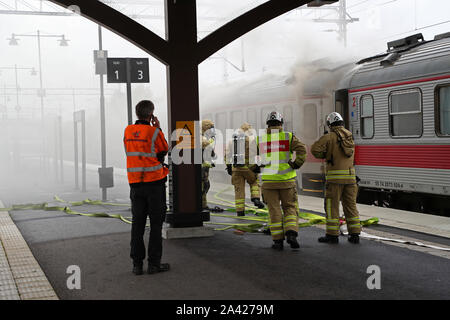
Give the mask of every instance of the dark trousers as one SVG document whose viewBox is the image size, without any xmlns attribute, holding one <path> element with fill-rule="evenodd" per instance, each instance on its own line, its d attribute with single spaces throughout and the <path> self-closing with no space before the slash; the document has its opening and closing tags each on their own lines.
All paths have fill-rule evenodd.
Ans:
<svg viewBox="0 0 450 320">
<path fill-rule="evenodd" d="M 159 265 L 161 261 L 162 251 L 162 226 L 165 219 L 166 209 L 166 200 L 165 183 L 155 185 L 149 184 L 144 184 L 137 186 L 131 186 L 130 195 L 132 207 L 131 249 L 130 257 L 132 258 L 134 263 L 142 263 L 145 258 L 145 246 L 143 236 L 148 215 L 150 219 L 150 232 L 148 248 L 148 261 L 150 265 Z"/>
</svg>

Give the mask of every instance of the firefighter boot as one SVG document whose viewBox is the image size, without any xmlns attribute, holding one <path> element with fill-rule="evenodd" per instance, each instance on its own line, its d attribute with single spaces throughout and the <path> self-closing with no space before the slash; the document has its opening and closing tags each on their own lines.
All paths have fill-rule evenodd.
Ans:
<svg viewBox="0 0 450 320">
<path fill-rule="evenodd" d="M 274 243 L 272 245 L 272 249 L 274 249 L 278 251 L 284 250 L 283 249 L 283 244 L 284 240 L 273 240 Z"/>
<path fill-rule="evenodd" d="M 292 249 L 297 249 L 300 247 L 298 242 L 297 239 L 298 233 L 292 230 L 288 230 L 285 235 L 286 235 L 286 238 L 288 245 L 289 243 Z"/>
<path fill-rule="evenodd" d="M 349 242 L 355 244 L 359 244 L 360 241 L 359 234 L 350 234 L 349 238 L 348 239 Z"/>
<path fill-rule="evenodd" d="M 251 200 L 254 204 L 254 205 L 260 209 L 263 209 L 265 207 L 263 203 L 261 202 L 259 198 L 252 198 Z"/>
<path fill-rule="evenodd" d="M 330 235 L 326 234 L 325 237 L 320 237 L 318 240 L 319 242 L 324 243 L 337 244 L 339 243 L 339 239 L 338 236 L 332 235 Z"/>
</svg>

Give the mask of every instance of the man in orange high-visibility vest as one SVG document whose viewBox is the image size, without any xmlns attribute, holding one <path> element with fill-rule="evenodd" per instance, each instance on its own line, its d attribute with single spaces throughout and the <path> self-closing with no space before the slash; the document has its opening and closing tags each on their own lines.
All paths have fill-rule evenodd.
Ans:
<svg viewBox="0 0 450 320">
<path fill-rule="evenodd" d="M 166 209 L 166 185 L 168 170 L 163 163 L 168 150 L 168 145 L 160 126 L 158 119 L 153 115 L 154 105 L 150 100 L 143 100 L 136 105 L 136 114 L 138 118 L 134 125 L 127 126 L 124 135 L 124 143 L 127 160 L 127 173 L 130 186 L 130 194 L 132 209 L 131 248 L 130 256 L 133 260 L 133 273 L 137 275 L 143 274 L 143 262 L 145 255 L 144 235 L 147 215 L 150 219 L 150 234 L 148 248 L 148 273 L 152 274 L 157 272 L 168 271 L 170 266 L 166 263 L 161 263 L 162 251 L 162 226 L 165 219 Z"/>
</svg>

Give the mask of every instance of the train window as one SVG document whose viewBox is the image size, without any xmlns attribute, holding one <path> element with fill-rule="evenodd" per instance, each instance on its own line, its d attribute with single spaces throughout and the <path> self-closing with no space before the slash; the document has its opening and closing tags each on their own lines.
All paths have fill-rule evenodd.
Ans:
<svg viewBox="0 0 450 320">
<path fill-rule="evenodd" d="M 257 115 L 256 110 L 252 109 L 249 109 L 247 112 L 247 122 L 255 129 L 257 129 Z"/>
<path fill-rule="evenodd" d="M 390 130 L 391 136 L 394 137 L 420 137 L 423 131 L 422 108 L 422 95 L 420 89 L 414 89 L 410 90 L 404 90 L 391 92 L 389 99 Z"/>
<path fill-rule="evenodd" d="M 225 112 L 220 113 L 216 114 L 216 117 L 215 128 L 223 131 L 224 133 L 227 128 L 227 113 Z"/>
<path fill-rule="evenodd" d="M 293 132 L 293 111 L 292 106 L 284 106 L 283 111 L 284 122 L 284 126 L 283 126 L 285 131 Z"/>
<path fill-rule="evenodd" d="M 235 129 L 240 128 L 244 121 L 244 119 L 242 115 L 242 111 L 233 111 L 231 114 L 231 125 L 233 129 Z"/>
<path fill-rule="evenodd" d="M 440 86 L 436 88 L 436 131 L 439 136 L 450 136 L 450 85 L 446 85 L 444 86 Z"/>
<path fill-rule="evenodd" d="M 360 102 L 361 110 L 361 127 L 360 131 L 361 133 L 361 137 L 367 139 L 373 138 L 374 134 L 374 101 L 372 95 L 363 95 L 361 98 L 361 104 Z"/>
<path fill-rule="evenodd" d="M 317 137 L 318 129 L 317 108 L 316 104 L 307 104 L 305 105 L 304 106 L 304 115 L 303 132 L 303 136 L 308 139 L 316 139 Z"/>
</svg>

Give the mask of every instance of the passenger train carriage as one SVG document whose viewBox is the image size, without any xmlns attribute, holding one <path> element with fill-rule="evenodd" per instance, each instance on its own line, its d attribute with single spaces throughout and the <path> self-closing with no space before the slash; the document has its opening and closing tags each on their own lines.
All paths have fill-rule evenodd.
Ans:
<svg viewBox="0 0 450 320">
<path fill-rule="evenodd" d="M 301 68 L 302 72 L 289 77 L 267 75 L 245 85 L 237 83 L 223 87 L 218 91 L 211 90 L 210 95 L 201 101 L 203 119 L 212 119 L 220 130 L 239 128 L 243 121 L 251 123 L 255 129 L 265 128 L 265 116 L 275 109 L 283 114 L 285 121 L 284 130 L 294 132 L 308 147 L 307 161 L 298 174 L 299 191 L 304 194 L 323 196 L 323 162 L 314 158 L 309 152 L 310 146 L 325 132 L 325 116 L 335 110 L 343 115 L 347 128 L 352 131 L 356 143 L 355 164 L 360 187 L 359 202 L 424 212 L 450 214 L 450 32 L 425 42 L 421 34 L 388 43 L 388 52 L 364 59 L 355 64 L 319 61 Z M 225 178 L 220 166 L 211 172 L 214 178 Z"/>
<path fill-rule="evenodd" d="M 353 133 L 356 145 L 355 164 L 361 190 L 359 200 L 368 203 L 377 202 L 416 211 L 435 212 L 444 211 L 450 209 L 450 33 L 437 36 L 431 41 L 424 41 L 423 36 L 419 34 L 388 43 L 388 49 L 386 53 L 362 60 L 342 79 L 335 93 L 336 110 L 342 113 L 349 128 Z"/>
</svg>

